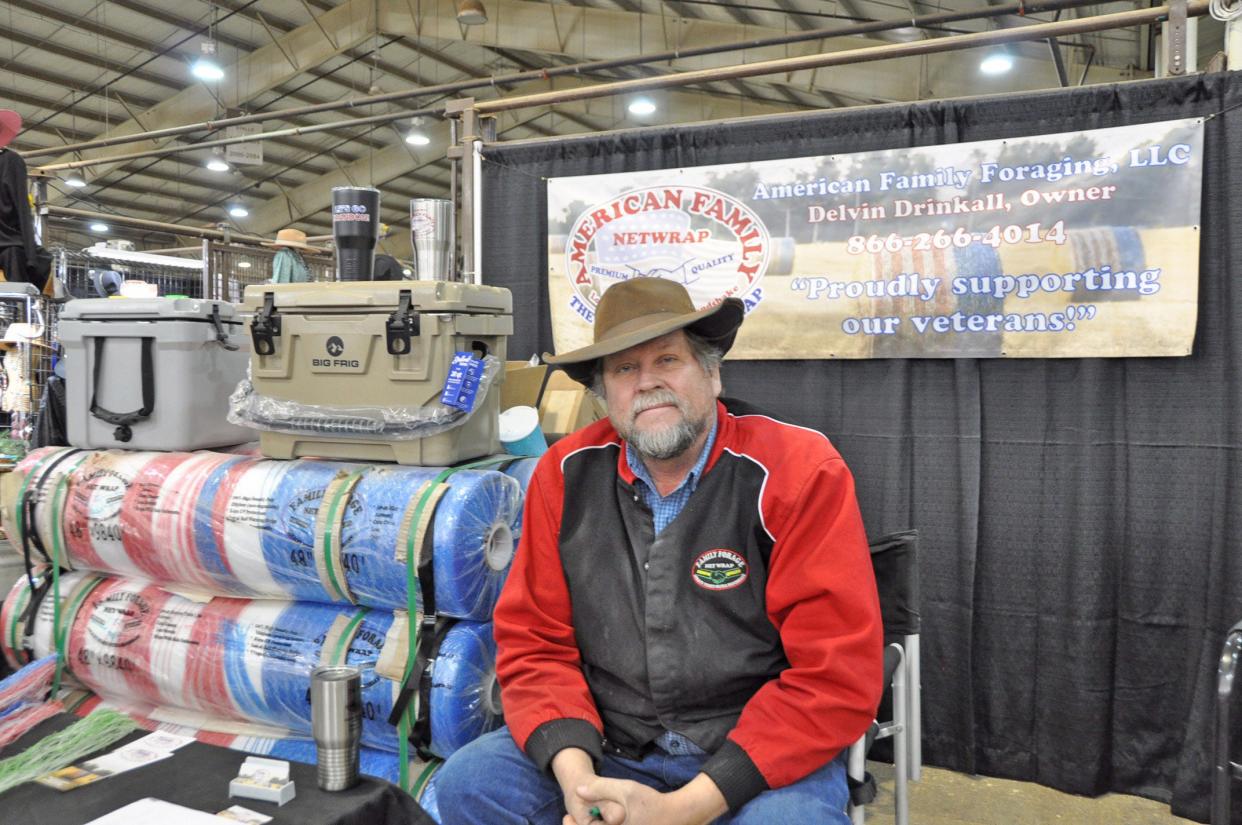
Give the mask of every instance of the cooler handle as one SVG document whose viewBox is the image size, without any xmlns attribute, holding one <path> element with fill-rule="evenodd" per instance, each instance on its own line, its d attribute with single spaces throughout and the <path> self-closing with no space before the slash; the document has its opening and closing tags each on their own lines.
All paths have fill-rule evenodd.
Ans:
<svg viewBox="0 0 1242 825">
<path fill-rule="evenodd" d="M 237 351 L 240 349 L 238 345 L 230 342 L 221 318 L 219 304 L 213 304 L 211 320 L 215 331 L 215 339 L 226 351 Z"/>
<path fill-rule="evenodd" d="M 155 398 L 153 359 L 154 337 L 141 337 L 141 361 L 142 409 L 125 413 L 116 413 L 100 407 L 97 399 L 106 337 L 95 337 L 92 398 L 90 411 L 93 416 L 108 423 L 116 425 L 113 436 L 119 442 L 129 442 L 132 438 L 132 425 L 149 417 L 154 408 Z"/>
</svg>

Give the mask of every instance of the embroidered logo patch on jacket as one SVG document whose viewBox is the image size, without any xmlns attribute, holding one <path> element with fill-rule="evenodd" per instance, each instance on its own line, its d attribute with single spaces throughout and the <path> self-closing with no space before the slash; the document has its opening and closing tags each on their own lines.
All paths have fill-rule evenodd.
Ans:
<svg viewBox="0 0 1242 825">
<path fill-rule="evenodd" d="M 722 590 L 734 588 L 742 584 L 748 578 L 748 569 L 746 561 L 740 554 L 728 549 L 713 549 L 700 554 L 695 560 L 692 566 L 692 575 L 696 584 L 708 590 Z"/>
</svg>

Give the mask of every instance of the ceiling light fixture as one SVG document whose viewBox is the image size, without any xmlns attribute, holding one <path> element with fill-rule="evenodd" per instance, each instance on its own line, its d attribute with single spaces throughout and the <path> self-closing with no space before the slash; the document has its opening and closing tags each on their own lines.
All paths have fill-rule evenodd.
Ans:
<svg viewBox="0 0 1242 825">
<path fill-rule="evenodd" d="M 461 25 L 480 25 L 486 23 L 488 19 L 486 10 L 481 0 L 458 0 L 456 18 Z"/>
<path fill-rule="evenodd" d="M 216 43 L 212 40 L 205 40 L 200 43 L 201 54 L 191 66 L 191 74 L 201 80 L 211 82 L 220 81 L 224 76 L 224 71 L 216 61 Z"/>
<path fill-rule="evenodd" d="M 251 268 L 252 264 L 248 261 L 243 261 L 238 262 L 238 267 L 242 269 L 246 269 Z"/>
<path fill-rule="evenodd" d="M 208 170 L 215 172 L 226 172 L 230 170 L 230 166 L 219 153 L 213 153 L 207 161 L 205 165 Z"/>
<path fill-rule="evenodd" d="M 656 112 L 657 108 L 655 103 L 647 98 L 637 98 L 628 105 L 628 112 L 637 116 L 647 116 Z"/>
<path fill-rule="evenodd" d="M 429 137 L 420 131 L 412 131 L 406 135 L 404 139 L 407 144 L 418 146 L 424 146 L 429 145 L 431 141 Z"/>
<path fill-rule="evenodd" d="M 101 222 L 95 222 L 89 225 L 92 232 L 105 233 L 109 231 L 108 225 Z"/>
<path fill-rule="evenodd" d="M 235 218 L 246 218 L 249 214 L 248 209 L 241 205 L 235 205 L 228 208 L 229 215 Z"/>
<path fill-rule="evenodd" d="M 987 52 L 978 68 L 983 74 L 992 75 L 999 75 L 1009 72 L 1014 66 L 1013 57 L 1003 47 Z"/>
<path fill-rule="evenodd" d="M 88 184 L 83 177 L 75 173 L 68 176 L 65 180 L 66 185 L 75 188 L 83 188 Z"/>
</svg>

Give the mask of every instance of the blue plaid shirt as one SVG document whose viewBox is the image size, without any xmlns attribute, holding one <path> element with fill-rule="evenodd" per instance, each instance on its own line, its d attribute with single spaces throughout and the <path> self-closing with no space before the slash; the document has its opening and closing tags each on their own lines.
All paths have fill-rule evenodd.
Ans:
<svg viewBox="0 0 1242 825">
<path fill-rule="evenodd" d="M 657 536 L 680 513 L 696 488 L 713 446 L 717 430 L 717 423 L 714 419 L 712 426 L 698 460 L 679 486 L 666 496 L 661 496 L 647 469 L 635 452 L 630 449 L 627 442 L 625 451 L 627 463 L 630 469 L 641 483 L 637 487 L 645 503 L 654 515 L 654 526 Z"/>
</svg>

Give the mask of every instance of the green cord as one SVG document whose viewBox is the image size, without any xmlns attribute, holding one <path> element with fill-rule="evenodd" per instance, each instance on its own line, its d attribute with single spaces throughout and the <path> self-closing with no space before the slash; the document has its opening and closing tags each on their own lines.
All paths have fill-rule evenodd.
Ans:
<svg viewBox="0 0 1242 825">
<path fill-rule="evenodd" d="M 19 644 L 17 630 L 22 615 L 31 596 L 28 582 L 26 587 L 19 592 L 11 617 L 12 621 L 8 629 L 9 647 L 13 652 L 14 658 L 19 662 L 23 661 L 23 651 Z"/>
<path fill-rule="evenodd" d="M 15 534 L 20 537 L 25 535 L 25 509 L 24 505 L 31 480 L 38 474 L 42 467 L 63 452 L 58 450 L 50 452 L 36 462 L 23 479 L 18 495 L 15 513 Z M 30 590 L 24 590 L 19 598 L 19 603 L 13 614 L 14 618 L 9 630 L 10 646 L 17 660 L 22 662 L 23 652 L 19 647 L 17 632 L 18 620 L 30 597 Z M 57 672 L 59 674 L 59 662 Z"/>
<path fill-rule="evenodd" d="M 414 782 L 412 787 L 409 792 L 414 796 L 416 800 L 421 797 L 432 777 L 442 764 L 440 760 L 434 760 L 426 764 L 420 775 Z"/>
<path fill-rule="evenodd" d="M 29 485 L 31 480 L 43 466 L 54 458 L 62 454 L 61 451 L 55 451 L 41 458 L 30 470 L 24 478 L 18 496 L 15 517 L 16 535 L 23 536 L 25 530 L 24 517 L 25 517 L 23 503 L 26 498 Z"/>
<path fill-rule="evenodd" d="M 64 496 L 74 473 L 88 457 L 84 456 L 61 477 L 56 487 L 52 505 L 52 543 L 53 615 L 53 639 L 56 650 L 61 654 L 57 660 L 51 695 L 53 698 L 58 694 L 66 661 L 65 641 L 68 630 L 62 626 L 60 598 L 60 566 L 63 557 L 64 529 L 62 511 Z"/>
<path fill-rule="evenodd" d="M 22 752 L 0 762 L 0 794 L 14 787 L 70 765 L 79 760 L 114 743 L 138 728 L 137 724 L 126 715 L 112 709 L 100 709 L 41 740 Z"/>
</svg>

